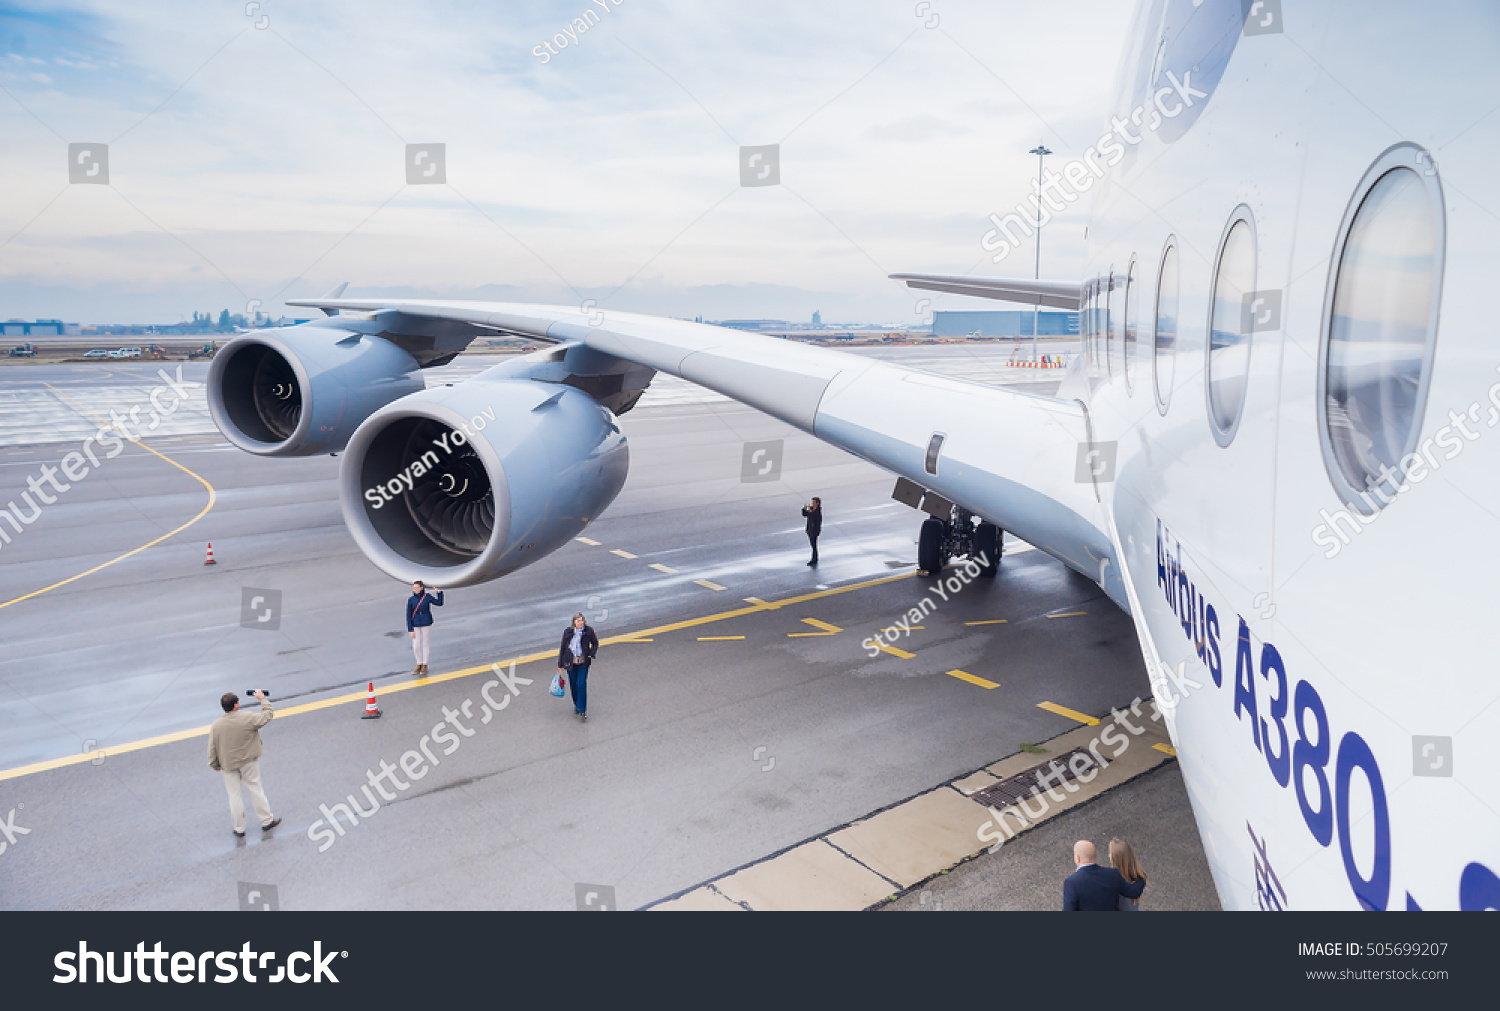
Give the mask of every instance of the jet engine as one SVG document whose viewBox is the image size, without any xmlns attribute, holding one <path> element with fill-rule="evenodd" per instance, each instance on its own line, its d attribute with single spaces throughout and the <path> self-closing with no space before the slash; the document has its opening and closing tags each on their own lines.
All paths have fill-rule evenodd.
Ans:
<svg viewBox="0 0 1500 1011">
<path fill-rule="evenodd" d="M 213 421 L 228 440 L 242 450 L 265 456 L 301 456 L 340 451 L 364 419 L 382 406 L 425 388 L 415 358 L 389 340 L 339 328 L 337 316 L 321 323 L 259 331 L 236 337 L 215 355 L 209 371 L 208 400 Z"/>
<path fill-rule="evenodd" d="M 456 386 L 443 386 L 406 396 L 377 410 L 359 427 L 347 445 L 340 477 L 341 508 L 354 540 L 377 567 L 401 580 L 420 580 L 443 587 L 469 585 L 493 579 L 540 559 L 580 533 L 620 492 L 628 471 L 628 447 L 609 410 L 575 386 L 524 379 L 477 377 Z"/>
</svg>

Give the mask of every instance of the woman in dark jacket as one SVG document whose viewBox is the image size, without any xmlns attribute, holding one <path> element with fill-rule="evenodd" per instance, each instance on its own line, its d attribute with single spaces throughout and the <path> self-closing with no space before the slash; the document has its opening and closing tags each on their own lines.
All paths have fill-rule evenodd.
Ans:
<svg viewBox="0 0 1500 1011">
<path fill-rule="evenodd" d="M 558 663 L 559 673 L 564 673 L 568 682 L 576 713 L 583 721 L 587 720 L 587 699 L 586 690 L 589 667 L 598 650 L 598 641 L 594 630 L 588 626 L 583 613 L 575 613 L 572 622 L 563 634 Z"/>
<path fill-rule="evenodd" d="M 412 641 L 416 664 L 413 674 L 419 676 L 427 676 L 430 634 L 433 623 L 430 606 L 443 606 L 443 592 L 435 587 L 429 588 L 420 580 L 412 582 L 412 593 L 406 604 L 406 625 Z"/>
</svg>

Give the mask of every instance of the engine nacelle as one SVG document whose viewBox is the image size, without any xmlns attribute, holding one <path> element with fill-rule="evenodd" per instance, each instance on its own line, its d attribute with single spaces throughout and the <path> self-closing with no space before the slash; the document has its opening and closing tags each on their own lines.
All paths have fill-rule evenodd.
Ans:
<svg viewBox="0 0 1500 1011">
<path fill-rule="evenodd" d="M 214 357 L 208 375 L 208 403 L 215 424 L 229 441 L 245 451 L 266 456 L 298 456 L 341 451 L 361 422 L 381 407 L 426 387 L 414 357 L 388 340 L 338 328 L 336 316 L 325 325 L 312 324 L 240 335 L 226 344 Z"/>
<path fill-rule="evenodd" d="M 377 567 L 403 581 L 419 579 L 441 587 L 470 585 L 494 579 L 540 559 L 580 533 L 621 491 L 628 469 L 628 447 L 610 412 L 587 394 L 569 385 L 511 378 L 491 380 L 477 378 L 456 386 L 438 387 L 408 396 L 377 410 L 358 429 L 347 445 L 340 477 L 340 500 L 346 523 L 357 544 Z"/>
</svg>

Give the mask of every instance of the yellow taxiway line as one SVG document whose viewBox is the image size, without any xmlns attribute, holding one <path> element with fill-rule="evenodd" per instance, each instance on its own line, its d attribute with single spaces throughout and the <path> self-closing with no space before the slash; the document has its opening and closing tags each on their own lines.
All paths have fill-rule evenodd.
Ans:
<svg viewBox="0 0 1500 1011">
<path fill-rule="evenodd" d="M 1037 703 L 1037 707 L 1090 726 L 1099 726 L 1100 720 L 1077 711 L 1048 701 Z"/>
<path fill-rule="evenodd" d="M 843 630 L 841 628 L 813 618 L 804 618 L 801 622 L 821 630 L 816 632 L 800 633 L 787 633 L 788 637 L 818 637 L 834 635 Z"/>
<path fill-rule="evenodd" d="M 201 511 L 191 519 L 163 535 L 92 568 L 68 578 L 2 603 L 0 609 L 40 595 L 90 575 L 139 553 L 171 537 L 197 522 L 215 505 L 216 491 L 210 483 L 190 469 L 136 439 L 133 444 L 149 452 L 181 470 L 201 483 L 209 493 L 208 501 Z M 47 387 L 71 402 L 87 415 L 94 416 L 62 391 L 44 382 Z"/>
<path fill-rule="evenodd" d="M 945 672 L 950 676 L 976 685 L 985 689 L 994 689 L 1000 687 L 999 684 L 961 670 L 956 669 Z"/>
<path fill-rule="evenodd" d="M 916 573 L 905 573 L 770 602 L 743 607 L 602 639 L 601 644 L 648 642 L 656 635 L 730 619 L 912 578 Z M 208 735 L 210 726 L 203 726 L 191 729 L 0 771 L 0 782 L 50 770 L 92 761 L 101 755 L 117 755 Z M 385 684 L 380 691 L 384 694 L 415 689 L 525 663 L 555 659 L 557 650 L 548 649 L 493 664 L 475 666 L 418 680 Z M 366 690 L 359 691 L 275 710 L 278 718 L 293 716 L 351 703 L 363 704 L 366 700 Z"/>
</svg>

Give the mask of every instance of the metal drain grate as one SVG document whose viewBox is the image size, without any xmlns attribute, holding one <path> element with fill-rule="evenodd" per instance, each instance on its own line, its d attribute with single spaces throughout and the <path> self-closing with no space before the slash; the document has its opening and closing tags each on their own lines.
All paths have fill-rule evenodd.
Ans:
<svg viewBox="0 0 1500 1011">
<path fill-rule="evenodd" d="M 1098 762 L 1088 750 L 1079 748 L 1044 761 L 1026 770 L 972 794 L 971 799 L 984 806 L 1000 810 L 1015 805 L 1019 800 L 1046 792 L 1037 776 L 1042 773 L 1049 773 L 1049 782 L 1068 781 L 1078 778 L 1071 766 L 1073 756 L 1083 755 L 1088 764 L 1082 771 L 1099 768 Z M 1055 766 L 1055 774 L 1048 771 Z"/>
</svg>

